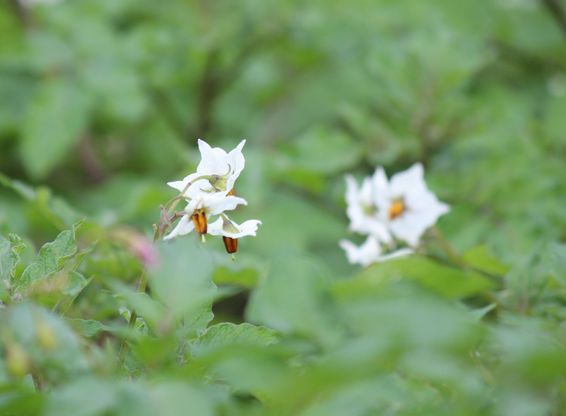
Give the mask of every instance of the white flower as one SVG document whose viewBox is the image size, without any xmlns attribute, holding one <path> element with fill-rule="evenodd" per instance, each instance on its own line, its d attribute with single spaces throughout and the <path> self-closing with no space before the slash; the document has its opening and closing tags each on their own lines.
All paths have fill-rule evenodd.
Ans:
<svg viewBox="0 0 566 416">
<path fill-rule="evenodd" d="M 163 240 L 167 240 L 179 236 L 188 234 L 196 229 L 201 234 L 206 234 L 208 231 L 208 226 L 209 218 L 213 216 L 218 215 L 226 211 L 234 210 L 239 205 L 247 205 L 246 199 L 226 194 L 229 192 L 225 191 L 224 192 L 206 193 L 201 193 L 190 199 L 178 224 Z"/>
<path fill-rule="evenodd" d="M 346 175 L 346 191 L 347 213 L 350 220 L 350 230 L 364 234 L 368 234 L 373 235 L 385 243 L 390 243 L 392 239 L 385 224 L 377 215 L 378 208 L 375 204 L 375 199 L 374 180 L 371 178 L 365 178 L 359 188 L 355 180 L 351 175 Z"/>
<path fill-rule="evenodd" d="M 241 224 L 238 224 L 231 220 L 225 215 L 222 216 L 208 226 L 208 233 L 212 235 L 219 235 L 234 239 L 238 239 L 247 236 L 256 236 L 256 234 L 258 227 L 262 222 L 258 220 L 248 220 Z"/>
<path fill-rule="evenodd" d="M 375 236 L 370 235 L 362 245 L 358 246 L 347 240 L 341 240 L 339 243 L 341 247 L 345 250 L 349 262 L 353 264 L 360 264 L 365 267 L 373 263 L 382 262 L 411 254 L 413 250 L 406 248 L 397 250 L 393 252 L 384 254 L 379 241 Z"/>
<path fill-rule="evenodd" d="M 234 187 L 235 182 L 246 165 L 242 150 L 247 140 L 242 140 L 237 147 L 228 153 L 219 147 L 213 148 L 203 140 L 199 139 L 198 144 L 201 156 L 201 160 L 195 173 L 190 174 L 180 181 L 168 182 L 169 186 L 181 192 L 185 191 L 184 196 L 191 198 L 203 192 L 208 192 L 231 191 Z M 188 189 L 184 189 L 189 185 Z"/>
<path fill-rule="evenodd" d="M 422 235 L 427 229 L 435 224 L 439 217 L 449 211 L 449 206 L 439 201 L 435 195 L 428 189 L 424 180 L 424 174 L 422 165 L 417 163 L 407 170 L 396 174 L 388 181 L 383 168 L 378 168 L 373 177 L 373 184 L 375 191 L 375 202 L 380 220 L 384 223 L 394 236 L 412 246 L 417 245 Z"/>
</svg>

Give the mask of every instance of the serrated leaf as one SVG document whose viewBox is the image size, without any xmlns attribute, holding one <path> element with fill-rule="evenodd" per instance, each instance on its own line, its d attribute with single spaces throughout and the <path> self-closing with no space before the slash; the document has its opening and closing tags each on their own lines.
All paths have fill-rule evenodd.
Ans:
<svg viewBox="0 0 566 416">
<path fill-rule="evenodd" d="M 77 249 L 75 239 L 75 232 L 78 226 L 77 224 L 70 230 L 66 230 L 60 233 L 53 242 L 44 244 L 40 250 L 36 258 L 24 271 L 22 275 L 16 283 L 18 287 L 24 287 L 37 280 L 47 277 L 62 268 L 64 261 L 74 255 Z"/>
<path fill-rule="evenodd" d="M 8 281 L 11 279 L 12 271 L 19 261 L 19 252 L 23 249 L 24 245 L 20 237 L 14 234 L 11 234 L 8 239 L 0 235 L 0 280 Z"/>
<path fill-rule="evenodd" d="M 8 288 L 11 282 L 14 268 L 18 263 L 20 259 L 19 254 L 24 247 L 24 245 L 20 237 L 13 234 L 7 239 L 0 235 L 0 300 L 5 299 L 8 295 Z"/>
<path fill-rule="evenodd" d="M 195 341 L 191 349 L 193 355 L 200 355 L 220 348 L 232 346 L 259 347 L 270 345 L 278 341 L 277 333 L 271 329 L 266 327 L 258 326 L 247 323 L 237 324 L 225 322 L 211 326 Z"/>
<path fill-rule="evenodd" d="M 90 98 L 85 89 L 65 79 L 57 79 L 43 84 L 27 110 L 22 125 L 22 139 L 20 149 L 23 163 L 28 173 L 35 178 L 39 179 L 45 177 L 69 152 L 87 126 L 90 108 Z"/>
</svg>

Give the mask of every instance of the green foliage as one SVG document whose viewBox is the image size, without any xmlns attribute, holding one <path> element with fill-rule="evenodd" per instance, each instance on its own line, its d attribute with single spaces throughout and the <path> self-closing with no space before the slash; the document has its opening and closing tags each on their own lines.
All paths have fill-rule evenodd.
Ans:
<svg viewBox="0 0 566 416">
<path fill-rule="evenodd" d="M 63 0 L 58 2 L 2 1 L 0 13 L 0 415 L 408 415 L 558 415 L 563 413 L 566 339 L 566 183 L 564 179 L 566 88 L 566 47 L 560 1 L 440 0 L 434 3 L 381 0 L 243 1 Z M 361 269 L 349 265 L 337 242 L 348 235 L 344 201 L 344 174 L 367 175 L 379 164 L 392 174 L 418 161 L 425 165 L 427 183 L 451 208 L 415 255 Z M 246 168 L 238 181 L 237 194 L 248 199 L 247 216 L 264 222 L 256 238 L 242 239 L 235 262 L 225 255 L 217 238 L 202 244 L 192 235 L 172 242 L 150 244 L 147 237 L 163 203 L 175 195 L 164 183 L 185 176 L 197 164 L 196 137 L 206 138 L 211 145 L 232 148 L 239 138 L 246 138 Z M 156 250 L 158 264 L 149 263 L 139 249 Z"/>
</svg>

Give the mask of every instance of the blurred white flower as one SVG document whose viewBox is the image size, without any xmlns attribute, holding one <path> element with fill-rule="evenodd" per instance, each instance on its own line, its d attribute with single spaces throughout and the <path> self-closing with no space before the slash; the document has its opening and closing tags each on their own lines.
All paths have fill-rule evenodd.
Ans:
<svg viewBox="0 0 566 416">
<path fill-rule="evenodd" d="M 424 172 L 421 163 L 416 163 L 406 171 L 394 174 L 389 182 L 383 169 L 379 168 L 373 176 L 373 184 L 375 191 L 375 200 L 378 216 L 396 238 L 414 246 L 418 244 L 423 233 L 437 222 L 438 218 L 449 211 L 449 206 L 439 201 L 435 195 L 428 189 L 424 180 Z"/>
<path fill-rule="evenodd" d="M 412 253 L 412 250 L 407 248 L 400 249 L 389 253 L 383 253 L 381 245 L 378 239 L 374 236 L 370 235 L 361 246 L 357 246 L 350 241 L 346 240 L 341 240 L 339 244 L 345 251 L 349 262 L 353 264 L 359 264 L 365 267 L 371 264 L 381 262 L 408 255 Z"/>
<path fill-rule="evenodd" d="M 195 173 L 190 174 L 180 181 L 169 182 L 168 185 L 180 192 L 184 192 L 184 196 L 192 198 L 203 192 L 220 192 L 233 190 L 235 182 L 246 165 L 242 150 L 247 140 L 242 140 L 237 147 L 228 153 L 219 147 L 213 148 L 203 140 L 199 139 L 198 144 L 201 156 L 201 160 Z"/>
<path fill-rule="evenodd" d="M 346 191 L 347 215 L 350 220 L 350 230 L 359 233 L 373 235 L 381 241 L 386 243 L 390 243 L 392 239 L 390 234 L 387 229 L 386 224 L 378 217 L 377 212 L 378 208 L 375 203 L 375 195 L 374 182 L 373 178 L 366 177 L 359 188 L 355 180 L 351 175 L 346 175 Z"/>
<path fill-rule="evenodd" d="M 164 241 L 175 237 L 188 234 L 195 230 L 200 234 L 203 235 L 208 233 L 208 227 L 209 219 L 214 216 L 219 215 L 226 211 L 234 210 L 238 205 L 247 205 L 246 200 L 237 196 L 229 195 L 227 191 L 221 192 L 208 193 L 203 192 L 190 199 L 184 211 L 184 214 L 174 229 L 168 235 L 164 237 Z"/>
</svg>

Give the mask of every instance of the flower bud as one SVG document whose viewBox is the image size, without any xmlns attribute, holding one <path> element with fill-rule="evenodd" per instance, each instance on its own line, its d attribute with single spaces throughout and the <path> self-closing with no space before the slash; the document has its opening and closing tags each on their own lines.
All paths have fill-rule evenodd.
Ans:
<svg viewBox="0 0 566 416">
<path fill-rule="evenodd" d="M 202 209 L 200 209 L 195 211 L 192 215 L 192 220 L 195 227 L 195 230 L 201 235 L 203 235 L 207 233 L 208 227 L 206 215 L 205 211 Z"/>
<path fill-rule="evenodd" d="M 6 365 L 8 370 L 10 374 L 16 377 L 22 377 L 28 373 L 30 369 L 30 361 L 28 355 L 21 345 L 15 343 L 11 343 L 7 345 L 6 358 Z"/>
<path fill-rule="evenodd" d="M 223 236 L 223 240 L 227 253 L 232 254 L 236 253 L 238 249 L 238 239 L 231 238 L 229 237 Z"/>
</svg>

